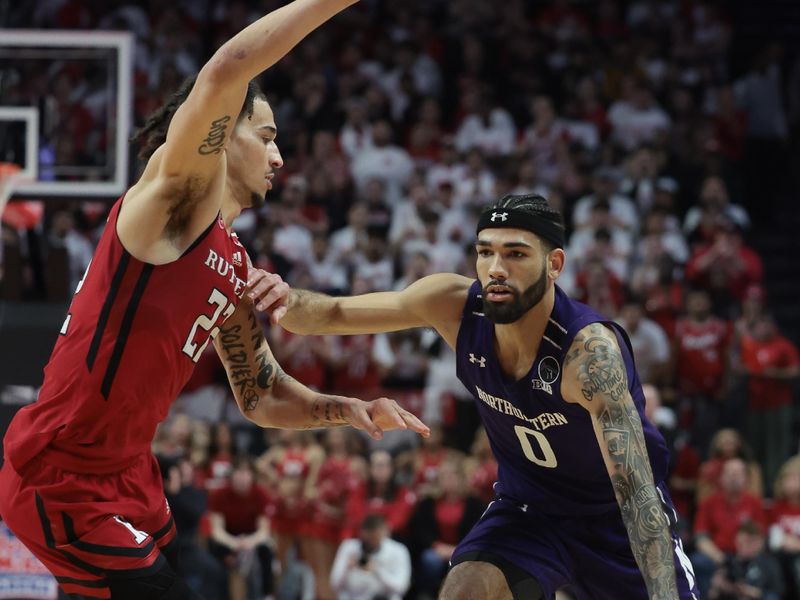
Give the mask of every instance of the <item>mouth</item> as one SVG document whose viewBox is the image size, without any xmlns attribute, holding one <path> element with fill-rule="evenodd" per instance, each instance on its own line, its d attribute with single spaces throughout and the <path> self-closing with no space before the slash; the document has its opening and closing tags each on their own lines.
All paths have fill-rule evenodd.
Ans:
<svg viewBox="0 0 800 600">
<path fill-rule="evenodd" d="M 485 298 L 490 301 L 495 302 L 502 302 L 510 300 L 514 298 L 514 292 L 510 287 L 499 285 L 489 285 L 486 290 Z"/>
<path fill-rule="evenodd" d="M 272 180 L 275 174 L 271 173 L 265 176 L 265 178 L 267 186 L 267 191 L 271 190 L 273 187 Z"/>
</svg>

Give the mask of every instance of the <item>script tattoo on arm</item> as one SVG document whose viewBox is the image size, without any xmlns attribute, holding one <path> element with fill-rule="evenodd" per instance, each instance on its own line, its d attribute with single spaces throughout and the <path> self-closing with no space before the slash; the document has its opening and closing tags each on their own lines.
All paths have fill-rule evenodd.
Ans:
<svg viewBox="0 0 800 600">
<path fill-rule="evenodd" d="M 280 369 L 265 344 L 262 329 L 254 314 L 250 312 L 246 329 L 237 323 L 221 330 L 219 338 L 222 350 L 230 365 L 228 374 L 234 392 L 240 400 L 245 412 L 251 412 L 255 410 L 264 394 L 270 390 L 276 379 L 275 374 Z"/>
<path fill-rule="evenodd" d="M 576 370 L 583 399 L 590 408 L 594 403 L 595 429 L 605 445 L 607 466 L 614 491 L 630 541 L 632 551 L 642 573 L 651 599 L 676 599 L 678 595 L 675 578 L 672 543 L 666 518 L 654 483 L 640 418 L 628 389 L 626 367 L 612 334 L 605 326 L 596 323 L 587 327 L 577 335 L 564 361 L 565 369 L 571 364 Z"/>
<path fill-rule="evenodd" d="M 219 154 L 223 149 L 226 136 L 226 131 L 231 118 L 229 115 L 225 115 L 211 122 L 207 136 L 198 148 L 198 153 L 202 155 Z"/>
</svg>

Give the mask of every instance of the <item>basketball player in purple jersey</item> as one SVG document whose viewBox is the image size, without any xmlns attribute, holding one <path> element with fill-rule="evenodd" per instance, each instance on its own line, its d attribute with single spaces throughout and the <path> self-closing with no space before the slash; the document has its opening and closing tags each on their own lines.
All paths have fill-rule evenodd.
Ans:
<svg viewBox="0 0 800 600">
<path fill-rule="evenodd" d="M 555 284 L 565 264 L 564 229 L 561 217 L 541 196 L 507 196 L 481 214 L 477 232 L 477 282 L 455 274 L 436 274 L 421 279 L 404 290 L 338 298 L 292 289 L 281 325 L 299 334 L 358 334 L 384 332 L 416 327 L 433 327 L 456 352 L 458 377 L 473 394 L 499 466 L 496 496 L 476 526 L 456 549 L 440 597 L 447 600 L 565 599 L 586 600 L 698 600 L 692 568 L 673 529 L 676 516 L 663 482 L 667 472 L 668 450 L 658 431 L 644 416 L 644 399 L 627 336 L 620 326 L 570 298 Z"/>
</svg>

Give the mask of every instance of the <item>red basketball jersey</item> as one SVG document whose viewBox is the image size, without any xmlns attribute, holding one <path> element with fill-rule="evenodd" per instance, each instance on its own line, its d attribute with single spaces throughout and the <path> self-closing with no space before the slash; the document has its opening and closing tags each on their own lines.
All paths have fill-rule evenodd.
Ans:
<svg viewBox="0 0 800 600">
<path fill-rule="evenodd" d="M 86 274 L 77 289 L 44 374 L 44 382 L 37 402 L 17 412 L 4 439 L 5 455 L 17 471 L 41 452 L 47 461 L 68 471 L 95 473 L 113 472 L 126 467 L 136 456 L 149 451 L 157 424 L 166 417 L 169 406 L 188 380 L 199 356 L 237 306 L 247 281 L 247 256 L 235 234 L 228 234 L 221 219 L 216 219 L 178 260 L 164 265 L 151 265 L 135 259 L 123 247 L 116 233 L 116 224 L 122 198 L 112 208 L 107 225 Z"/>
</svg>

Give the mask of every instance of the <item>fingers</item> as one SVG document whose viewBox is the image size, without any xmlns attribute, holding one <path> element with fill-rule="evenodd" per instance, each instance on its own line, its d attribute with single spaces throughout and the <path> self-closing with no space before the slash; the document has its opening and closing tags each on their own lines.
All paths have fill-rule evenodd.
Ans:
<svg viewBox="0 0 800 600">
<path fill-rule="evenodd" d="M 400 413 L 406 423 L 407 427 L 420 434 L 424 437 L 430 437 L 430 428 L 414 415 L 408 411 L 400 408 Z"/>
<path fill-rule="evenodd" d="M 245 289 L 246 296 L 255 306 L 260 311 L 273 310 L 284 305 L 288 297 L 291 288 L 283 281 L 279 275 L 267 272 L 261 269 L 250 269 L 248 284 Z M 282 310 L 280 317 L 286 313 Z"/>
<path fill-rule="evenodd" d="M 268 309 L 274 305 L 282 305 L 286 302 L 290 289 L 288 285 L 277 276 L 279 282 L 274 285 L 260 300 L 256 306 L 258 310 L 263 311 Z"/>
<path fill-rule="evenodd" d="M 277 325 L 282 317 L 287 313 L 288 309 L 285 305 L 281 305 L 276 309 L 272 312 L 270 320 L 273 325 Z"/>
<path fill-rule="evenodd" d="M 426 437 L 430 436 L 430 429 L 420 420 L 415 415 L 399 406 L 397 402 L 388 398 L 379 398 L 373 402 L 373 418 L 375 422 L 386 430 L 393 429 L 410 429 Z"/>
<path fill-rule="evenodd" d="M 373 420 L 367 410 L 368 403 L 359 400 L 351 409 L 351 413 L 348 420 L 353 427 L 363 430 L 375 440 L 381 440 L 383 437 L 383 431 Z"/>
</svg>

